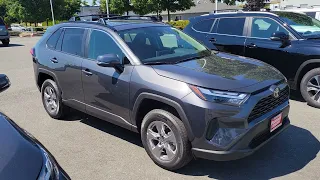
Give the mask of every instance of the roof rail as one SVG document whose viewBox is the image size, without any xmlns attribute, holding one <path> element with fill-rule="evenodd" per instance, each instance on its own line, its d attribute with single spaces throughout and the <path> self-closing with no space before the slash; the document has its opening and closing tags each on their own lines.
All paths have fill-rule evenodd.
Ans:
<svg viewBox="0 0 320 180">
<path fill-rule="evenodd" d="M 243 12 L 243 9 L 218 9 L 220 10 L 215 10 L 212 12 L 211 13 L 211 14 L 215 13 L 224 12 Z"/>
<path fill-rule="evenodd" d="M 86 15 L 74 16 L 69 19 L 69 21 L 81 21 L 81 18 L 84 17 L 92 17 L 97 19 L 97 20 L 104 17 L 111 17 L 120 16 L 116 14 L 89 14 L 91 15 Z"/>
<path fill-rule="evenodd" d="M 75 16 L 69 19 L 69 21 L 81 21 L 81 18 L 84 17 L 94 17 L 98 22 L 102 22 L 102 20 L 116 20 L 114 19 L 123 20 L 142 20 L 147 21 L 145 20 L 154 21 L 158 21 L 158 18 L 154 16 L 149 16 L 137 15 L 133 15 L 121 16 L 113 14 L 91 14 L 93 15 L 89 15 Z"/>
</svg>

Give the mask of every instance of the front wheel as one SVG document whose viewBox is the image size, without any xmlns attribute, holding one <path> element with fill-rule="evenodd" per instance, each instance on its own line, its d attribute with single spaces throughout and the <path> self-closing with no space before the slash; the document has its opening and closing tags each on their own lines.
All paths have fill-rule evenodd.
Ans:
<svg viewBox="0 0 320 180">
<path fill-rule="evenodd" d="M 141 128 L 141 137 L 143 145 L 147 153 L 152 160 L 159 166 L 165 169 L 170 170 L 176 170 L 184 166 L 190 162 L 193 157 L 191 151 L 191 145 L 189 141 L 187 136 L 187 132 L 184 125 L 181 120 L 172 114 L 163 110 L 157 109 L 151 111 L 144 117 Z"/>
<path fill-rule="evenodd" d="M 317 108 L 320 108 L 320 68 L 316 68 L 306 73 L 301 81 L 300 88 L 301 93 L 303 97 L 307 102 L 310 105 Z"/>
</svg>

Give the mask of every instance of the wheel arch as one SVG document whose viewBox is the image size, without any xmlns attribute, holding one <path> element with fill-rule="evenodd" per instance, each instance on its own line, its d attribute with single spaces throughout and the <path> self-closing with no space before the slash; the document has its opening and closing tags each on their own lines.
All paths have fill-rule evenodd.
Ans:
<svg viewBox="0 0 320 180">
<path fill-rule="evenodd" d="M 137 98 L 133 106 L 132 115 L 132 121 L 137 127 L 137 131 L 140 132 L 140 129 L 142 121 L 140 117 L 139 119 L 139 111 L 142 106 L 144 101 L 147 100 L 158 101 L 156 102 L 162 103 L 171 107 L 178 113 L 180 119 L 183 123 L 188 133 L 188 138 L 191 142 L 194 138 L 194 134 L 192 132 L 190 124 L 184 111 L 181 105 L 177 102 L 166 97 L 161 96 L 156 94 L 148 93 L 141 93 Z"/>
<path fill-rule="evenodd" d="M 302 79 L 305 74 L 309 71 L 315 68 L 319 68 L 320 66 L 320 59 L 310 59 L 312 60 L 308 60 L 301 64 L 299 68 L 296 73 L 294 81 L 294 85 L 293 89 L 299 90 L 299 87 Z"/>
<path fill-rule="evenodd" d="M 59 83 L 57 80 L 57 78 L 54 73 L 48 70 L 41 68 L 40 67 L 38 72 L 37 79 L 37 86 L 40 91 L 41 89 L 41 87 L 43 83 L 46 79 L 50 79 L 56 82 L 58 87 L 60 88 Z"/>
</svg>

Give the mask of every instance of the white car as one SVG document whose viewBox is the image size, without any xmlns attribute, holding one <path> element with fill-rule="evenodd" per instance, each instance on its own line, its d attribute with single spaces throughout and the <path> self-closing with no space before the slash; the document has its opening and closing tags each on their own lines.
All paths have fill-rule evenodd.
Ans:
<svg viewBox="0 0 320 180">
<path fill-rule="evenodd" d="M 26 31 L 26 27 L 24 27 L 19 24 L 12 24 L 11 27 L 12 31 L 14 31 L 21 32 Z"/>
</svg>

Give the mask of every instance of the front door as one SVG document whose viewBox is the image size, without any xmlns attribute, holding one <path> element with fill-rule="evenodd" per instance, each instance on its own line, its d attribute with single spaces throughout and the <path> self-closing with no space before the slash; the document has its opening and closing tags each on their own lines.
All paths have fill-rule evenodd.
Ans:
<svg viewBox="0 0 320 180">
<path fill-rule="evenodd" d="M 246 32 L 245 24 L 247 18 L 243 17 L 238 17 L 234 18 L 229 17 L 231 18 L 221 18 L 215 22 L 215 24 L 212 30 L 212 33 L 208 33 L 206 38 L 208 42 L 206 43 L 212 43 L 208 47 L 211 49 L 238 55 L 244 55 L 244 46 L 246 38 L 245 36 Z"/>
<path fill-rule="evenodd" d="M 125 65 L 121 68 L 107 67 L 102 67 L 97 64 L 97 57 L 101 55 L 114 54 L 118 56 L 121 62 L 124 58 L 124 54 L 112 37 L 106 32 L 98 30 L 91 30 L 90 37 L 88 42 L 87 59 L 83 61 L 82 68 L 82 79 L 84 92 L 85 96 L 86 110 L 88 113 L 97 117 L 126 127 L 130 126 L 129 105 L 129 83 L 133 66 L 129 65 Z"/>
<path fill-rule="evenodd" d="M 295 54 L 296 56 L 295 50 L 293 43 L 297 43 L 293 36 L 279 23 L 271 18 L 261 17 L 253 17 L 251 23 L 250 31 L 249 31 L 245 46 L 245 56 L 260 60 L 265 62 L 273 66 L 282 72 L 285 76 L 289 77 L 293 77 L 295 72 L 290 69 L 290 65 L 292 65 L 294 59 L 296 59 Z M 290 35 L 290 43 L 285 45 L 280 41 L 273 41 L 270 39 L 271 35 L 276 32 L 283 32 Z"/>
</svg>

